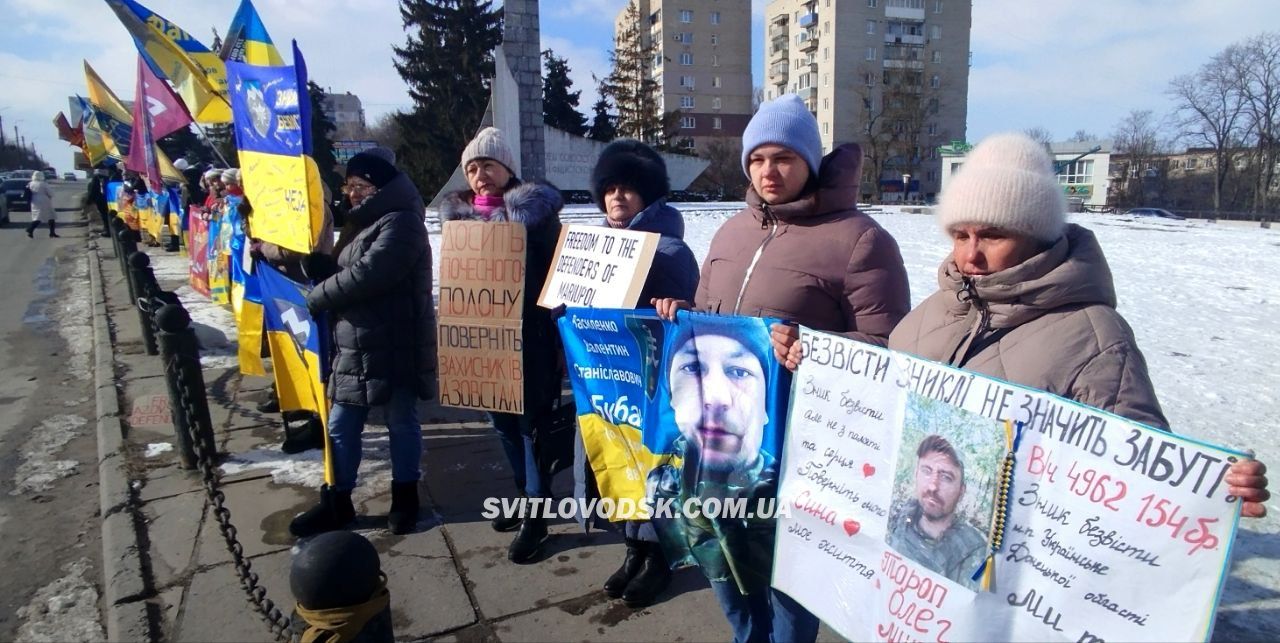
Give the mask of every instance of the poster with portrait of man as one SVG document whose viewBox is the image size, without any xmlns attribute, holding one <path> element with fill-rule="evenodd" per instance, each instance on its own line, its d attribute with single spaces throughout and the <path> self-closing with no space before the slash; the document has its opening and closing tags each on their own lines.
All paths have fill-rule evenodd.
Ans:
<svg viewBox="0 0 1280 643">
<path fill-rule="evenodd" d="M 605 513 L 610 520 L 651 519 L 672 562 L 698 563 L 711 579 L 733 581 L 747 591 L 768 587 L 768 561 L 772 555 L 776 481 L 791 378 L 775 359 L 767 330 L 774 320 L 680 312 L 676 323 L 661 320 L 651 311 L 570 308 L 559 322 L 579 414 L 579 427 L 601 497 L 619 510 Z M 637 507 L 639 515 L 626 512 L 625 506 Z"/>
</svg>

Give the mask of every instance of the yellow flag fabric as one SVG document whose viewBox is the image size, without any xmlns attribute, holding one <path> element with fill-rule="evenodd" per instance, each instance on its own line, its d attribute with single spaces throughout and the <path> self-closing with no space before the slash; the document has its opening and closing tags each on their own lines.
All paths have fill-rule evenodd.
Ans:
<svg viewBox="0 0 1280 643">
<path fill-rule="evenodd" d="M 237 317 L 238 356 L 241 373 L 247 375 L 265 376 L 266 373 L 261 356 L 263 320 L 263 307 L 261 303 L 251 301 L 242 298 L 241 309 Z"/>
<path fill-rule="evenodd" d="M 319 173 L 314 161 L 308 157 L 283 155 L 249 151 L 241 149 L 239 155 L 242 171 L 245 177 L 246 196 L 254 206 L 253 229 L 255 237 L 298 252 L 309 253 L 314 246 L 324 217 L 322 197 L 317 194 L 320 190 Z M 307 176 L 304 186 L 300 190 L 297 178 Z"/>
<path fill-rule="evenodd" d="M 100 135 L 105 154 L 119 160 L 125 159 L 128 155 L 128 149 L 132 132 L 132 114 L 88 63 L 84 60 L 84 71 L 89 102 L 99 117 L 94 127 L 86 127 L 86 141 L 89 136 L 88 131 L 93 130 Z M 169 158 L 157 145 L 155 150 L 162 177 L 179 181 L 185 180 L 181 172 L 174 168 Z M 86 118 L 84 122 L 88 123 L 94 119 Z"/>
</svg>

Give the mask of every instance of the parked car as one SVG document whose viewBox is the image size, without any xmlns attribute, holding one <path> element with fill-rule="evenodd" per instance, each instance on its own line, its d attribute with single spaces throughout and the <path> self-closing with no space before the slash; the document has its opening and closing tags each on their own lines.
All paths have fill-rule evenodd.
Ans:
<svg viewBox="0 0 1280 643">
<path fill-rule="evenodd" d="M 63 172 L 62 179 L 66 181 L 76 181 L 78 177 L 74 172 Z"/>
<path fill-rule="evenodd" d="M 53 167 L 47 167 L 42 170 L 47 181 L 48 180 L 53 180 L 57 179 L 59 175 Z"/>
<path fill-rule="evenodd" d="M 29 182 L 32 178 L 34 171 L 29 169 L 20 169 L 16 170 L 11 170 L 5 180 L 16 179 L 20 179 L 25 182 Z"/>
<path fill-rule="evenodd" d="M 1127 210 L 1124 215 L 1139 217 L 1155 217 L 1176 220 L 1185 220 L 1185 217 L 1160 208 L 1145 208 L 1135 208 Z"/>
<path fill-rule="evenodd" d="M 15 178 L 9 178 L 0 183 L 0 190 L 4 203 L 4 222 L 8 223 L 9 214 L 16 211 L 30 211 L 31 207 L 30 199 L 25 191 L 30 179 Z"/>
</svg>

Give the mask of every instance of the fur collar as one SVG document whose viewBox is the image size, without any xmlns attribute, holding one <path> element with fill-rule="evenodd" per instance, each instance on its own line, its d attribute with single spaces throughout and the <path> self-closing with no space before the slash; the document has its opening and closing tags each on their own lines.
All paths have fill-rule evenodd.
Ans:
<svg viewBox="0 0 1280 643">
<path fill-rule="evenodd" d="M 558 219 L 557 214 L 563 208 L 564 202 L 559 190 L 549 183 L 531 181 L 514 186 L 503 195 L 504 205 L 491 214 L 489 221 L 508 221 L 522 223 L 528 228 L 540 227 L 552 220 Z M 470 190 L 463 190 L 447 195 L 440 205 L 440 218 L 443 222 L 458 220 L 484 220 L 471 202 L 475 194 Z"/>
</svg>

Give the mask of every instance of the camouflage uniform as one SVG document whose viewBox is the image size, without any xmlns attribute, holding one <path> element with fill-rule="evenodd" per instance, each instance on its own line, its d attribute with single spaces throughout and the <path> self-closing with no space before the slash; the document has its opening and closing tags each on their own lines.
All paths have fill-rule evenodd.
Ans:
<svg viewBox="0 0 1280 643">
<path fill-rule="evenodd" d="M 913 499 L 908 503 L 900 506 L 891 514 L 887 539 L 887 544 L 905 557 L 915 561 L 923 567 L 946 577 L 971 589 L 977 589 L 977 582 L 971 579 L 972 574 L 978 569 L 988 552 L 988 543 L 985 537 L 974 527 L 957 515 L 948 529 L 936 540 L 920 530 L 918 524 L 922 510 L 917 499 Z"/>
</svg>

